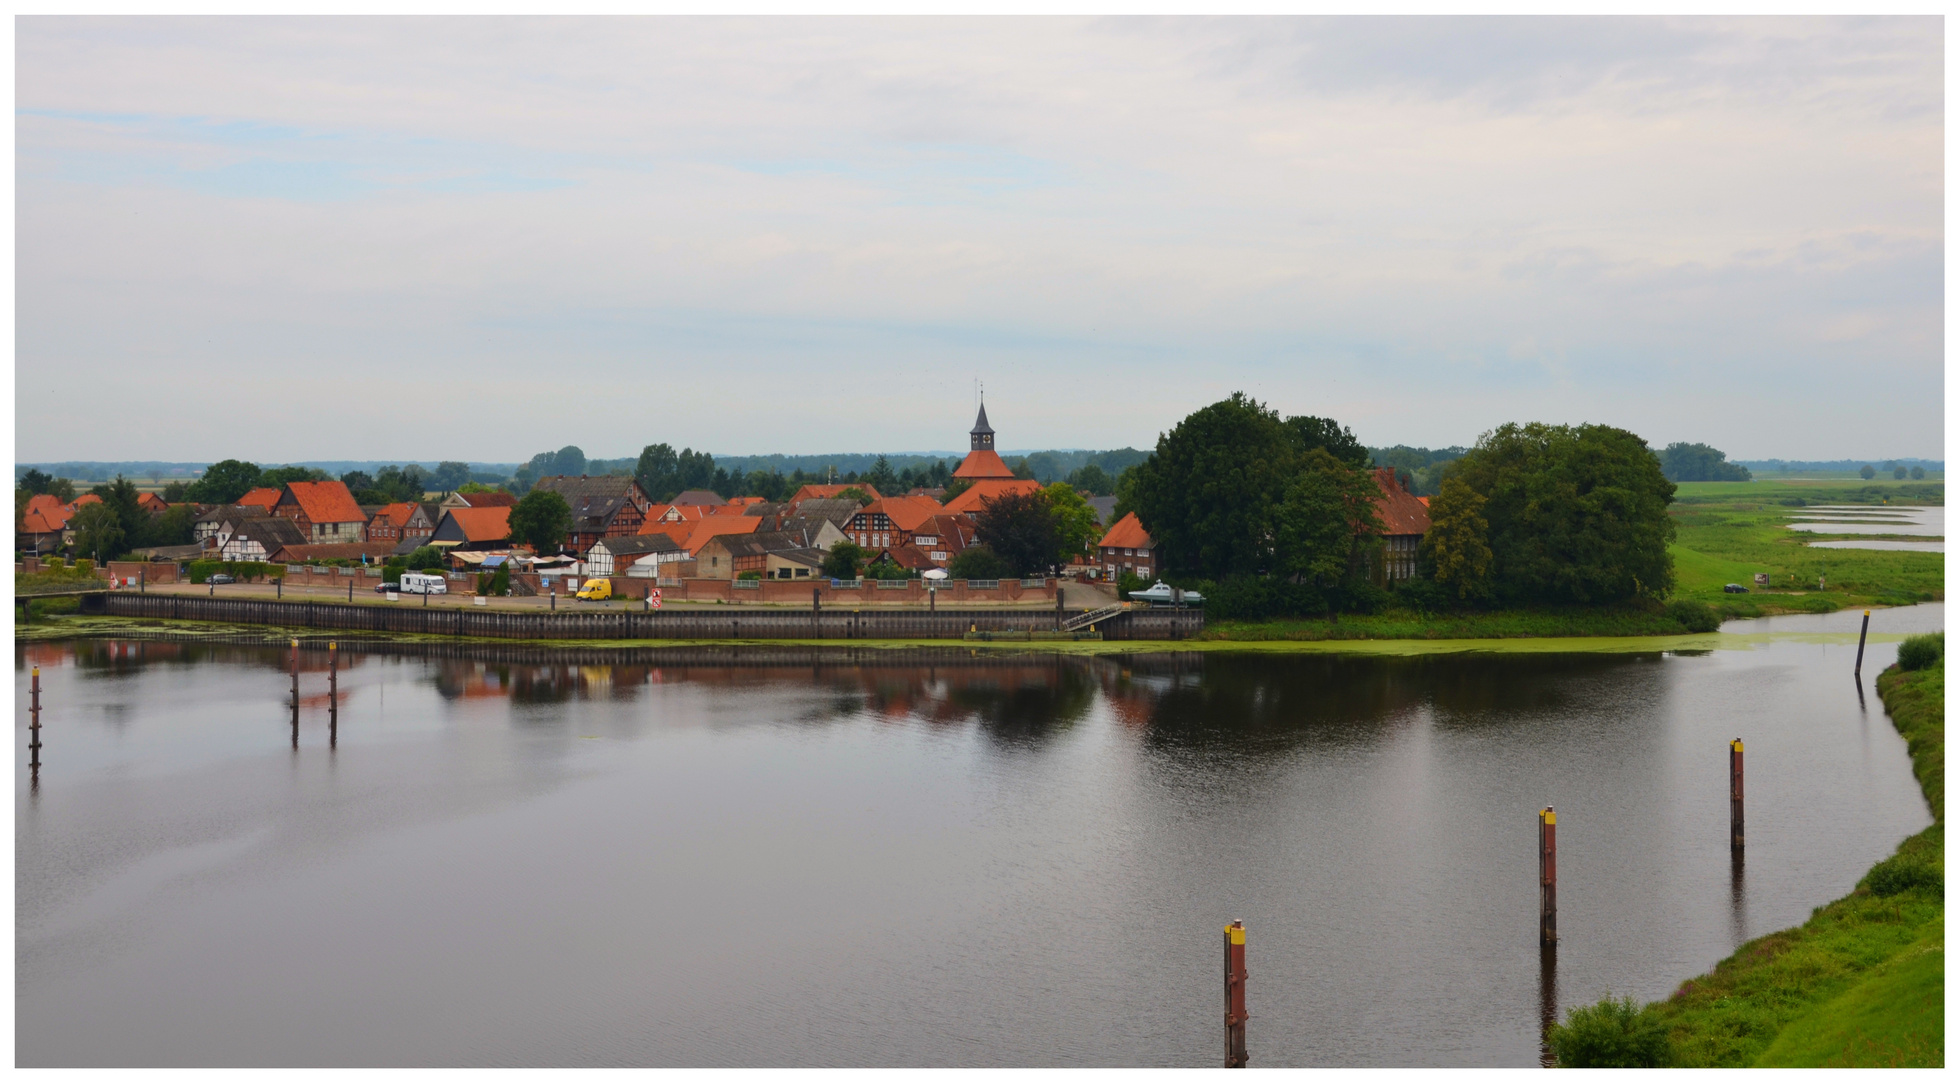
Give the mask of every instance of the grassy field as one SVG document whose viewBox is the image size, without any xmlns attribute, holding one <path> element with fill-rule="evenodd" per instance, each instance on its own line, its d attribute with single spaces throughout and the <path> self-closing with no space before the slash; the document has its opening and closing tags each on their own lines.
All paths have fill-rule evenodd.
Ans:
<svg viewBox="0 0 1957 1080">
<path fill-rule="evenodd" d="M 1876 686 L 1894 723 L 1909 743 L 1913 766 L 1937 823 L 1901 844 L 1896 854 L 1874 867 L 1851 894 L 1820 909 L 1803 925 L 1749 942 L 1705 976 L 1685 982 L 1669 1000 L 1648 1005 L 1645 1012 L 1669 1030 L 1675 1065 L 1686 1066 L 1943 1066 L 1943 736 L 1944 668 L 1941 662 L 1924 672 L 1904 673 L 1892 667 L 1880 676 Z"/>
<path fill-rule="evenodd" d="M 1825 612 L 1853 606 L 1905 604 L 1944 598 L 1942 553 L 1809 548 L 1806 541 L 1831 537 L 1796 532 L 1784 526 L 1812 505 L 1943 505 L 1943 484 L 1939 481 L 1774 479 L 1745 483 L 1681 483 L 1672 513 L 1679 531 L 1672 550 L 1678 575 L 1678 596 L 1704 600 L 1727 617 L 1747 617 L 1788 612 Z M 1722 586 L 1733 581 L 1751 587 L 1754 573 L 1769 573 L 1772 586 L 1745 594 L 1724 594 Z M 1827 590 L 1815 586 L 1825 568 Z"/>
<path fill-rule="evenodd" d="M 1425 615 L 1409 611 L 1391 611 L 1374 615 L 1341 615 L 1336 625 L 1324 619 L 1274 620 L 1255 622 L 1223 621 L 1209 624 L 1198 639 L 1205 641 L 1327 641 L 1373 639 L 1469 639 L 1608 637 L 1687 634 L 1686 628 L 1666 613 L 1610 609 L 1571 609 L 1449 613 Z"/>
</svg>

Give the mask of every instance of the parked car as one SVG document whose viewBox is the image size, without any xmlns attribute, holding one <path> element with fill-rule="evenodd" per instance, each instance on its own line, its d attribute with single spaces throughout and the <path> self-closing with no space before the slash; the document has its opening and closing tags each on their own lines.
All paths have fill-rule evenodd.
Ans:
<svg viewBox="0 0 1957 1080">
<path fill-rule="evenodd" d="M 236 578 L 232 575 L 223 573 L 214 573 L 207 579 L 210 584 L 230 584 L 235 583 Z"/>
<path fill-rule="evenodd" d="M 1724 586 L 1724 592 L 1729 593 L 1747 593 L 1751 591 L 1748 588 L 1742 585 L 1735 583 L 1729 583 Z"/>
<path fill-rule="evenodd" d="M 1153 603 L 1169 604 L 1176 601 L 1176 591 L 1168 583 L 1159 581 L 1146 589 L 1131 591 L 1128 595 L 1133 599 Z M 1202 599 L 1201 593 L 1191 590 L 1182 590 L 1180 596 L 1183 603 L 1200 603 Z"/>
<path fill-rule="evenodd" d="M 576 597 L 581 601 L 604 601 L 612 598 L 612 587 L 608 578 L 594 578 L 589 580 L 576 592 Z"/>
<path fill-rule="evenodd" d="M 401 591 L 399 582 L 384 582 L 375 585 L 375 593 L 397 593 Z"/>
</svg>

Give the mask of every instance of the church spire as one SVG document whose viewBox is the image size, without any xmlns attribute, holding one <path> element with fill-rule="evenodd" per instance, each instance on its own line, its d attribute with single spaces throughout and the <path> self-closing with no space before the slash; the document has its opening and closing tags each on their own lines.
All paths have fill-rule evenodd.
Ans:
<svg viewBox="0 0 1957 1080">
<path fill-rule="evenodd" d="M 970 448 L 974 451 L 981 450 L 989 450 L 993 448 L 994 436 L 995 432 L 988 424 L 983 401 L 980 402 L 976 423 L 970 434 L 971 440 Z"/>
</svg>

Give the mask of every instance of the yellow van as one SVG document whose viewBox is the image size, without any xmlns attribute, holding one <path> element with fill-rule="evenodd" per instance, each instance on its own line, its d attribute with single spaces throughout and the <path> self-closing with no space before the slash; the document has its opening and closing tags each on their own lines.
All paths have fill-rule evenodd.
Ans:
<svg viewBox="0 0 1957 1080">
<path fill-rule="evenodd" d="M 595 578 L 587 581 L 575 594 L 580 601 L 602 601 L 612 599 L 612 587 L 608 578 Z"/>
</svg>

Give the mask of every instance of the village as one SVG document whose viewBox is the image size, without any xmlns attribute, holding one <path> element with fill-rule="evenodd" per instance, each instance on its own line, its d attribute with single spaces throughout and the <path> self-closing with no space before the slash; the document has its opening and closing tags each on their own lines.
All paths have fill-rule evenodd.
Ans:
<svg viewBox="0 0 1957 1080">
<path fill-rule="evenodd" d="M 521 541 L 511 528 L 518 497 L 500 489 L 435 492 L 429 500 L 362 506 L 342 480 L 298 480 L 251 490 L 227 506 L 194 506 L 193 543 L 135 549 L 102 565 L 78 545 L 74 517 L 101 496 L 90 492 L 65 503 L 52 494 L 29 498 L 16 533 L 23 571 L 34 572 L 62 556 L 89 563 L 110 588 L 397 603 L 507 605 L 556 609 L 560 601 L 633 601 L 653 608 L 673 604 L 1038 606 L 1080 610 L 1133 602 L 1132 593 L 1157 578 L 1155 542 L 1132 511 L 1116 516 L 1113 494 L 1080 492 L 1098 520 L 1092 547 L 1031 577 L 979 577 L 959 572 L 960 556 L 977 547 L 989 504 L 1044 491 L 1041 481 L 1017 475 L 995 448 L 996 434 L 980 404 L 968 451 L 945 487 L 884 493 L 865 481 L 803 485 L 782 501 L 689 489 L 656 504 L 630 475 L 544 476 L 531 489 L 560 496 L 570 513 L 562 542 L 547 551 Z M 1373 575 L 1384 586 L 1414 576 L 1419 539 L 1429 527 L 1426 499 L 1412 495 L 1392 468 L 1375 468 L 1376 512 L 1386 528 Z M 145 491 L 137 504 L 151 515 L 163 514 L 176 505 Z M 837 546 L 856 549 L 838 573 Z"/>
</svg>

